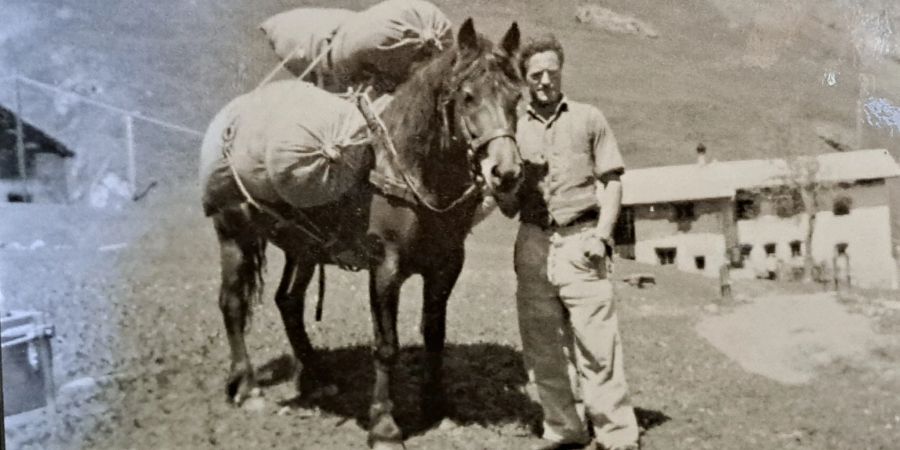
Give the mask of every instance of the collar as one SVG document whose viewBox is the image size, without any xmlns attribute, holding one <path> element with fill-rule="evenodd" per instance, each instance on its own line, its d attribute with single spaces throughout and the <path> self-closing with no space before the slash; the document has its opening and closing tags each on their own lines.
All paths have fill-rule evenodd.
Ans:
<svg viewBox="0 0 900 450">
<path fill-rule="evenodd" d="M 530 102 L 527 104 L 526 109 L 530 118 L 538 121 L 544 124 L 549 124 L 557 120 L 562 113 L 563 112 L 568 110 L 568 101 L 567 97 L 563 94 L 560 100 L 557 105 L 553 115 L 549 119 L 545 119 L 536 112 Z"/>
</svg>

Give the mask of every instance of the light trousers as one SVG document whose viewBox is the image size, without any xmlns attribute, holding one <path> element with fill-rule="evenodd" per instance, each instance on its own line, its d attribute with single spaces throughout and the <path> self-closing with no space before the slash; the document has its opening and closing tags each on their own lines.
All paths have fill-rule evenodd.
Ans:
<svg viewBox="0 0 900 450">
<path fill-rule="evenodd" d="M 517 306 L 525 367 L 538 395 L 544 414 L 544 440 L 585 443 L 589 440 L 587 427 L 578 408 L 582 402 L 597 441 L 608 449 L 637 443 L 639 430 L 633 408 L 629 402 L 612 284 L 608 277 L 609 262 L 592 263 L 584 257 L 584 240 L 588 238 L 593 225 L 546 231 L 535 225 L 521 224 L 516 241 L 514 263 L 517 276 Z"/>
</svg>

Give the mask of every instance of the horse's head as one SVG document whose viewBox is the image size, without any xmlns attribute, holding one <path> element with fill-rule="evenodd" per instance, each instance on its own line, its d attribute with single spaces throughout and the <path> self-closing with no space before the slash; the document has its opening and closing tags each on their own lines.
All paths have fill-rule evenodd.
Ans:
<svg viewBox="0 0 900 450">
<path fill-rule="evenodd" d="M 472 19 L 467 19 L 458 32 L 456 50 L 457 54 L 445 100 L 445 121 L 452 120 L 458 131 L 467 140 L 470 161 L 488 190 L 493 192 L 508 193 L 517 188 L 522 174 L 522 163 L 515 138 L 516 108 L 521 96 L 521 78 L 516 68 L 520 37 L 518 26 L 514 22 L 497 48 L 476 33 Z"/>
</svg>

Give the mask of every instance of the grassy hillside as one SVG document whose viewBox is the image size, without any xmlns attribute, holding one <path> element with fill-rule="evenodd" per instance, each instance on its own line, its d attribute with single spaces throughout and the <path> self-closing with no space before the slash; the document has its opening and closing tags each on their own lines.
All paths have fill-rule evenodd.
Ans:
<svg viewBox="0 0 900 450">
<path fill-rule="evenodd" d="M 887 24 L 898 17 L 897 8 L 886 2 L 811 1 L 784 2 L 764 1 L 748 6 L 736 0 L 695 0 L 673 3 L 644 0 L 609 0 L 598 4 L 649 23 L 660 33 L 657 39 L 601 31 L 575 21 L 575 10 L 585 1 L 443 0 L 435 2 L 457 23 L 474 15 L 478 27 L 496 39 L 513 19 L 519 22 L 526 36 L 554 31 L 567 47 L 565 89 L 570 97 L 595 103 L 607 113 L 631 167 L 691 161 L 695 144 L 702 139 L 715 159 L 734 159 L 778 155 L 790 151 L 814 153 L 832 150 L 819 136 L 824 135 L 855 148 L 860 66 L 873 75 L 868 85 L 873 92 L 861 94 L 900 104 L 900 91 L 886 81 L 900 79 L 896 59 L 859 59 L 856 44 L 878 29 L 867 16 L 884 10 Z M 257 25 L 269 15 L 300 5 L 325 5 L 361 9 L 374 1 L 192 0 L 89 2 L 70 0 L 6 0 L 4 17 L 10 17 L 0 32 L 0 75 L 17 73 L 88 94 L 92 97 L 201 130 L 228 99 L 255 86 L 277 62 Z M 149 128 L 142 131 L 142 154 L 147 162 L 161 163 L 147 170 L 169 173 L 191 165 L 184 175 L 193 174 L 196 141 Z M 866 127 L 862 147 L 889 146 L 898 156 L 900 148 L 886 130 Z M 836 74 L 833 86 L 824 81 L 828 71 Z"/>
</svg>

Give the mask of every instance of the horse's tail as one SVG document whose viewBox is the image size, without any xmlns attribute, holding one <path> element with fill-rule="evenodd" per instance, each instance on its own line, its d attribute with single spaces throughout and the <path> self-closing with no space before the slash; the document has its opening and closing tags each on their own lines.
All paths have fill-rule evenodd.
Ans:
<svg viewBox="0 0 900 450">
<path fill-rule="evenodd" d="M 232 208 L 216 213 L 213 218 L 222 251 L 222 282 L 220 294 L 220 306 L 242 316 L 245 328 L 249 326 L 255 306 L 261 303 L 264 290 L 264 277 L 266 269 L 266 251 L 267 239 L 252 232 L 252 224 L 248 207 L 245 203 L 239 208 Z"/>
<path fill-rule="evenodd" d="M 257 245 L 254 246 L 254 250 L 248 256 L 248 270 L 252 270 L 252 273 L 248 280 L 247 286 L 248 292 L 245 293 L 252 299 L 251 306 L 255 306 L 262 303 L 265 282 L 264 277 L 266 269 L 266 241 L 260 237 Z"/>
</svg>

